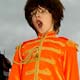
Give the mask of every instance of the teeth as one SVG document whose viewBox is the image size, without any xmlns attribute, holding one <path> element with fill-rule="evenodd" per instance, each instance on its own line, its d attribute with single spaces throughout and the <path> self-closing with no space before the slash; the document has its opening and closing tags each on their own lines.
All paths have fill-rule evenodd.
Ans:
<svg viewBox="0 0 80 80">
<path fill-rule="evenodd" d="M 39 19 L 37 22 L 39 28 L 43 27 L 42 26 L 42 23 Z"/>
</svg>

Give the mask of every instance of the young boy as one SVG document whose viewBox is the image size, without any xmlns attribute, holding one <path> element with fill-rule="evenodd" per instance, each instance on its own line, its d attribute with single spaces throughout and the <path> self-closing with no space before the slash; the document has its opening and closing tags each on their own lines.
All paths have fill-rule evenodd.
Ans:
<svg viewBox="0 0 80 80">
<path fill-rule="evenodd" d="M 58 37 L 57 34 L 58 34 L 61 22 L 61 21 L 63 18 L 63 12 L 64 8 L 60 0 L 28 0 L 25 6 L 25 17 L 31 27 L 36 31 L 38 38 L 37 38 L 33 40 L 23 42 L 21 45 L 16 48 L 16 52 L 14 58 L 14 62 L 11 70 L 10 75 L 8 80 L 79 80 L 78 71 L 77 54 L 77 44 L 64 37 Z"/>
</svg>

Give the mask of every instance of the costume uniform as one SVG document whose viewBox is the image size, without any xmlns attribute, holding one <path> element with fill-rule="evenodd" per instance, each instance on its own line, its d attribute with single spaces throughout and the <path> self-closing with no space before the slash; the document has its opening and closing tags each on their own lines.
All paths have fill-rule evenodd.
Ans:
<svg viewBox="0 0 80 80">
<path fill-rule="evenodd" d="M 12 62 L 14 62 L 11 70 L 10 75 L 8 80 L 79 80 L 78 71 L 77 54 L 77 44 L 76 44 L 73 42 L 63 37 L 58 37 L 55 32 L 48 32 L 45 36 L 39 33 L 38 38 L 33 40 L 27 41 L 21 44 L 21 45 L 16 48 L 16 52 L 14 57 L 14 61 Z"/>
</svg>

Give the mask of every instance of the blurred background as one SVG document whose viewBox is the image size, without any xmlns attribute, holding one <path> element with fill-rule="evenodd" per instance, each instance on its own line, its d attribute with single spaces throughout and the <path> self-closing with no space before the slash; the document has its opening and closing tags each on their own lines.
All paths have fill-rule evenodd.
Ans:
<svg viewBox="0 0 80 80">
<path fill-rule="evenodd" d="M 1 53 L 5 55 L 11 62 L 12 63 L 13 58 L 16 46 L 18 45 L 24 41 L 31 39 L 35 37 L 36 37 L 36 33 L 30 28 L 25 19 L 24 14 L 24 7 L 26 0 L 0 0 L 0 49 Z M 62 36 L 68 37 L 68 38 L 73 40 L 80 45 L 80 0 L 61 0 L 64 5 L 65 9 L 64 16 L 64 20 L 62 21 L 61 30 L 59 34 L 60 35 L 64 35 Z M 79 68 L 80 66 L 80 48 L 77 50 L 79 50 L 78 53 L 78 58 Z"/>
</svg>

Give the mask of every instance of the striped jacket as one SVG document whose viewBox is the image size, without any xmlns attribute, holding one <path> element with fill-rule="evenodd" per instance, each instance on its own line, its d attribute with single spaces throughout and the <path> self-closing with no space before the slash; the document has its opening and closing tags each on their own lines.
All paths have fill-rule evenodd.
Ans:
<svg viewBox="0 0 80 80">
<path fill-rule="evenodd" d="M 78 71 L 77 54 L 77 44 L 70 40 L 63 37 L 59 37 L 55 34 L 57 33 L 52 32 L 48 32 L 44 37 L 42 34 L 39 34 L 37 39 L 31 40 L 24 42 L 16 48 L 15 57 L 14 55 L 13 65 L 11 70 L 10 75 L 8 80 L 79 80 Z"/>
</svg>

